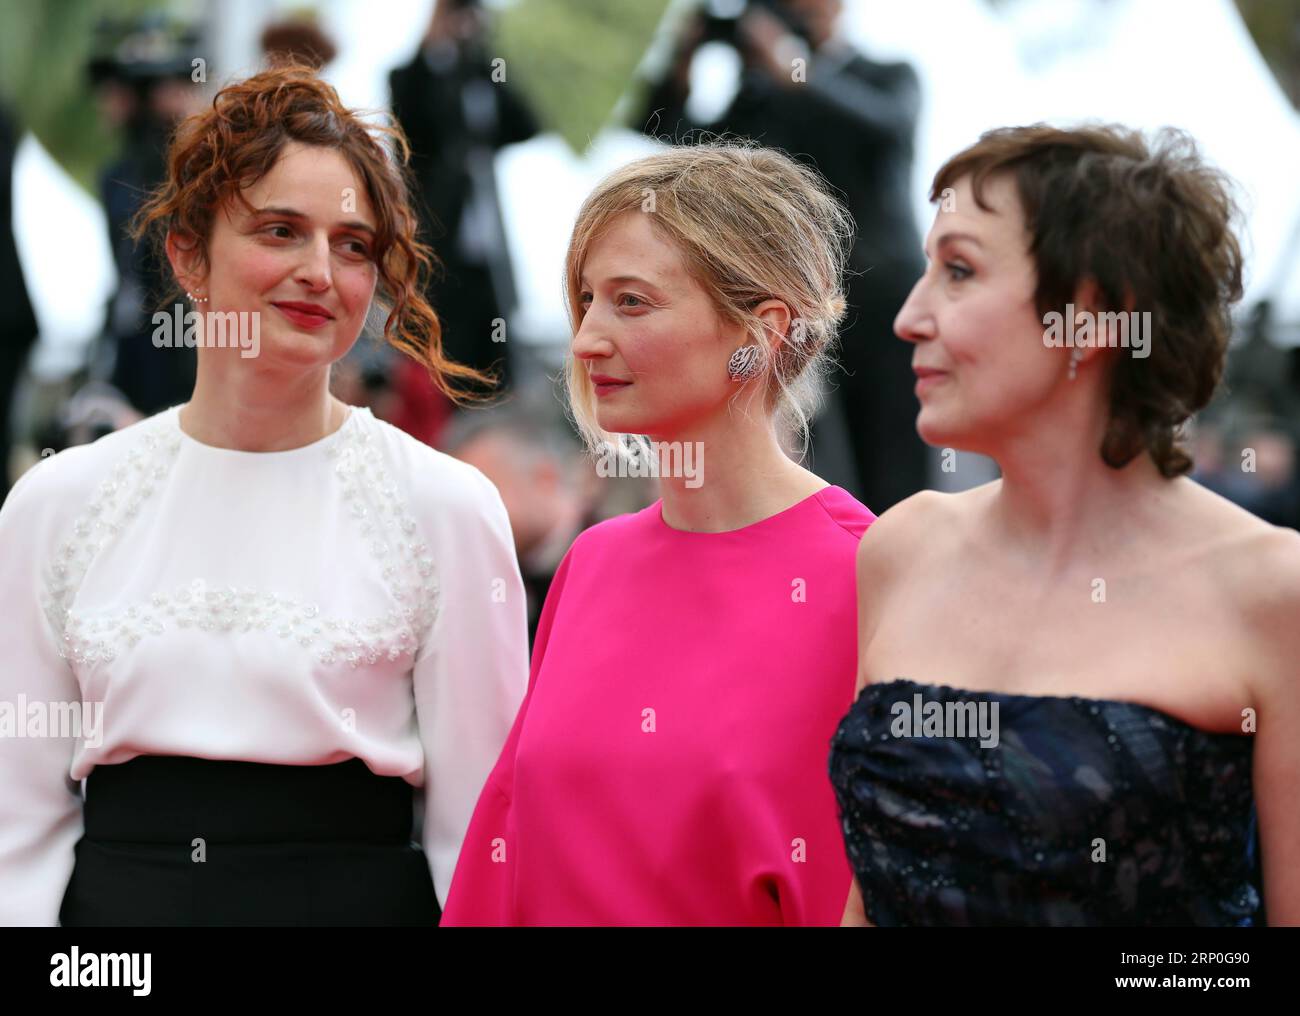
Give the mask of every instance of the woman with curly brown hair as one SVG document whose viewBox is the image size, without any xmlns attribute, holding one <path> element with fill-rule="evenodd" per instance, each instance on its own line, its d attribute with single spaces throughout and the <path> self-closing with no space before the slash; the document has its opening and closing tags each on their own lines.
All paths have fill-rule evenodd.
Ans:
<svg viewBox="0 0 1300 1016">
<path fill-rule="evenodd" d="M 918 494 L 883 515 L 859 545 L 859 697 L 835 735 L 830 764 L 855 881 L 844 923 L 992 925 L 1247 925 L 1300 922 L 1300 739 L 1296 661 L 1300 656 L 1300 535 L 1269 526 L 1186 478 L 1192 462 L 1178 444 L 1177 427 L 1208 402 L 1222 373 L 1242 269 L 1229 182 L 1205 164 L 1186 135 L 1167 131 L 1152 141 L 1117 126 L 1064 130 L 1038 125 L 990 132 L 938 170 L 930 198 L 942 203 L 924 249 L 931 263 L 896 318 L 896 334 L 914 346 L 919 433 L 931 445 L 982 452 L 998 462 L 1001 479 L 958 495 Z"/>
<path fill-rule="evenodd" d="M 335 92 L 302 67 L 271 70 L 221 90 L 209 111 L 185 121 L 171 143 L 168 180 L 141 212 L 137 229 L 154 233 L 195 312 L 158 322 L 157 356 L 181 340 L 198 345 L 198 376 L 191 401 L 41 463 L 21 479 L 0 515 L 0 556 L 5 563 L 0 699 L 22 703 L 0 748 L 0 921 L 52 924 L 435 924 L 478 792 L 505 739 L 527 683 L 527 640 L 523 596 L 507 516 L 495 489 L 481 474 L 330 396 L 330 367 L 351 349 L 376 304 L 386 340 L 423 364 L 447 394 L 477 374 L 442 357 L 437 316 L 419 295 L 430 254 L 415 240 L 400 133 L 371 127 L 341 105 Z M 413 843 L 413 788 L 424 787 L 422 843 Z"/>
</svg>

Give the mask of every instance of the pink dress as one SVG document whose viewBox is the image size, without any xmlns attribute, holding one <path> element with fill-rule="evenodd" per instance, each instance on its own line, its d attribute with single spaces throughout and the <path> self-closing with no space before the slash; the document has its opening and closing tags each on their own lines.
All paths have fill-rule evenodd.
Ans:
<svg viewBox="0 0 1300 1016">
<path fill-rule="evenodd" d="M 855 566 L 857 544 L 875 515 L 842 489 L 830 486 L 766 520 L 726 533 L 688 533 L 669 528 L 659 505 L 594 526 L 577 539 L 561 564 L 545 602 L 532 659 L 529 690 L 475 810 L 459 857 L 441 924 L 465 925 L 838 925 L 852 880 L 827 767 L 830 739 L 853 700 L 857 649 Z"/>
</svg>

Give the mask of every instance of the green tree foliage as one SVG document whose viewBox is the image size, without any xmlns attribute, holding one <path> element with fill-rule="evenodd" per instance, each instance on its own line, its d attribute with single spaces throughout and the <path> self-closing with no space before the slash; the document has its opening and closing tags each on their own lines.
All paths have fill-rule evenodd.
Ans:
<svg viewBox="0 0 1300 1016">
<path fill-rule="evenodd" d="M 122 19 L 167 6 L 157 0 L 46 0 L 42 2 L 0 2 L 0 101 L 4 101 L 19 129 L 30 129 L 58 162 L 88 190 L 95 191 L 95 174 L 116 149 L 116 139 L 102 126 L 85 71 L 95 43 L 95 28 L 102 18 Z"/>
<path fill-rule="evenodd" d="M 500 13 L 494 41 L 504 59 L 507 76 L 529 98 L 545 128 L 557 131 L 575 151 L 582 152 L 609 119 L 618 100 L 628 88 L 668 5 L 668 0 L 520 0 Z"/>
</svg>

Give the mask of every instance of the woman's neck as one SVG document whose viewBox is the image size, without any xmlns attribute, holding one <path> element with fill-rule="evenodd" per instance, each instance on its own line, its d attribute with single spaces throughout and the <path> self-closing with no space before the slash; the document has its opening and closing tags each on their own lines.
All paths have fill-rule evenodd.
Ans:
<svg viewBox="0 0 1300 1016">
<path fill-rule="evenodd" d="M 660 462 L 692 465 L 692 470 L 673 469 L 658 478 L 664 522 L 672 528 L 690 532 L 722 532 L 739 529 L 779 513 L 828 485 L 790 459 L 781 447 L 772 420 L 765 415 L 751 420 L 738 411 L 714 421 L 666 436 L 653 437 L 652 454 L 661 454 Z"/>
<path fill-rule="evenodd" d="M 348 413 L 346 405 L 328 393 L 328 369 L 302 377 L 288 379 L 280 375 L 259 375 L 247 373 L 234 379 L 218 380 L 200 370 L 192 398 L 181 410 L 180 425 L 185 432 L 196 440 L 216 447 L 257 452 L 270 452 L 296 449 L 322 439 L 341 427 Z"/>
<path fill-rule="evenodd" d="M 1020 564 L 1047 575 L 1060 575 L 1076 564 L 1092 563 L 1134 547 L 1130 542 L 1157 525 L 1176 486 L 1164 478 L 1145 450 L 1120 469 L 1107 465 L 1101 457 L 1099 434 L 1073 433 L 1062 427 L 1048 441 L 1037 435 L 995 456 L 1003 476 L 989 505 L 991 522 L 1000 545 L 1008 546 Z"/>
</svg>

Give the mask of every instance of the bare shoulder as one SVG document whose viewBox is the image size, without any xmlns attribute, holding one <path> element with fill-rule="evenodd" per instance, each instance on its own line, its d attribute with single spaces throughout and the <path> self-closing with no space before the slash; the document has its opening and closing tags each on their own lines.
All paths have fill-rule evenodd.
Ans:
<svg viewBox="0 0 1300 1016">
<path fill-rule="evenodd" d="M 1221 591 L 1224 607 L 1240 616 L 1251 642 L 1269 663 L 1288 660 L 1291 667 L 1300 655 L 1300 626 L 1295 622 L 1300 615 L 1300 532 L 1268 523 L 1199 485 L 1191 484 L 1197 499 L 1196 516 L 1204 521 L 1208 538 L 1202 563 L 1206 575 Z M 1285 668 L 1268 665 L 1267 672 L 1276 673 Z"/>
<path fill-rule="evenodd" d="M 946 493 L 930 490 L 924 490 L 914 494 L 885 511 L 864 533 L 859 548 L 859 560 L 864 557 L 882 558 L 915 549 L 915 543 L 927 538 L 932 542 L 937 526 L 952 527 L 991 495 L 994 482 L 959 493 Z"/>
<path fill-rule="evenodd" d="M 1300 592 L 1300 534 L 1295 530 L 1270 524 L 1217 494 L 1191 481 L 1186 481 L 1188 495 L 1194 507 L 1187 518 L 1204 533 L 1204 562 L 1216 580 L 1224 584 L 1224 592 L 1236 595 L 1241 602 L 1271 601 L 1290 592 Z"/>
<path fill-rule="evenodd" d="M 910 575 L 925 575 L 932 556 L 944 554 L 951 542 L 963 528 L 962 522 L 988 493 L 982 487 L 958 495 L 926 490 L 915 494 L 887 510 L 864 533 L 857 551 L 856 582 L 858 601 L 859 690 L 868 682 L 871 671 L 870 653 L 876 632 L 896 595 L 905 593 L 904 587 Z"/>
<path fill-rule="evenodd" d="M 857 552 L 858 587 L 883 584 L 901 564 L 918 565 L 923 557 L 942 552 L 942 544 L 954 537 L 963 520 L 991 495 L 994 484 L 985 484 L 971 490 L 954 494 L 926 490 L 916 493 L 885 511 L 864 533 Z"/>
<path fill-rule="evenodd" d="M 1300 532 L 1259 522 L 1258 527 L 1243 533 L 1228 545 L 1220 565 L 1221 573 L 1228 577 L 1227 590 L 1245 609 L 1246 619 L 1263 646 L 1272 646 L 1293 662 L 1300 657 L 1300 594 Z"/>
</svg>

